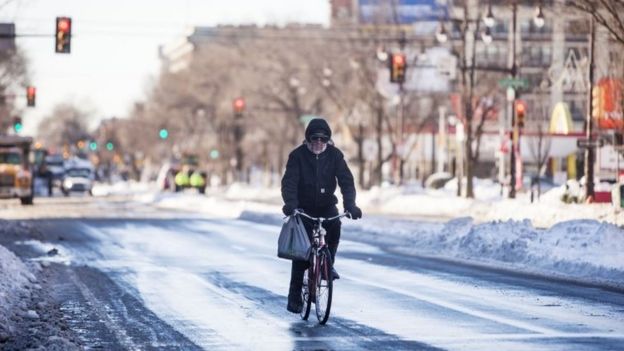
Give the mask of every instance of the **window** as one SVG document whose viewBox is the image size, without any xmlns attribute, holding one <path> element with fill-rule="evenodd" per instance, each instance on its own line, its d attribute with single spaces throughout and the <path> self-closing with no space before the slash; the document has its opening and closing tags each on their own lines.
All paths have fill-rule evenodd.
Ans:
<svg viewBox="0 0 624 351">
<path fill-rule="evenodd" d="M 13 152 L 7 152 L 5 153 L 0 153 L 0 164 L 8 164 L 17 165 L 21 164 L 21 156 L 19 153 Z"/>
</svg>

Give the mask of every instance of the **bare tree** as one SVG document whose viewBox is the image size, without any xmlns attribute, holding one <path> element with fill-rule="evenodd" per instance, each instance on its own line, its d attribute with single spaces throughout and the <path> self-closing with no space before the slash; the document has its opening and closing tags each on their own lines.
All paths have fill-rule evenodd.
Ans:
<svg viewBox="0 0 624 351">
<path fill-rule="evenodd" d="M 544 169 L 550 155 L 552 140 L 548 132 L 549 120 L 549 112 L 548 103 L 542 100 L 543 101 L 534 101 L 535 108 L 532 108 L 532 115 L 536 117 L 528 121 L 529 123 L 528 130 L 532 131 L 536 134 L 534 141 L 528 145 L 532 156 L 536 162 L 536 172 L 535 176 L 537 179 L 537 198 L 541 197 L 541 181 L 542 169 Z"/>
<path fill-rule="evenodd" d="M 38 130 L 38 137 L 45 142 L 46 145 L 54 147 L 70 147 L 79 141 L 89 139 L 90 135 L 88 131 L 88 121 L 92 113 L 70 103 L 63 103 L 56 106 L 53 110 L 50 115 L 46 116 L 39 125 Z"/>
<path fill-rule="evenodd" d="M 11 125 L 11 119 L 8 117 L 19 115 L 21 110 L 16 103 L 15 95 L 22 95 L 28 81 L 28 70 L 27 61 L 22 51 L 18 49 L 14 49 L 0 50 L 0 132 L 4 132 Z"/>
<path fill-rule="evenodd" d="M 592 16 L 595 21 L 606 28 L 611 34 L 620 44 L 624 45 L 624 1 L 620 0 L 566 0 L 567 3 L 573 7 Z"/>
</svg>

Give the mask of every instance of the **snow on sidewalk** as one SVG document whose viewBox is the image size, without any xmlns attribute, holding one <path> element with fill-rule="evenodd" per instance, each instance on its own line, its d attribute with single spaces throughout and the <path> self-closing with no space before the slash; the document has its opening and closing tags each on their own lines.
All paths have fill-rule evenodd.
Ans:
<svg viewBox="0 0 624 351">
<path fill-rule="evenodd" d="M 26 289 L 25 287 L 27 284 L 35 282 L 36 278 L 29 270 L 23 262 L 10 251 L 0 244 L 0 340 L 9 336 L 13 331 L 12 323 L 9 319 L 13 310 L 20 300 L 20 296 L 24 294 Z"/>
</svg>

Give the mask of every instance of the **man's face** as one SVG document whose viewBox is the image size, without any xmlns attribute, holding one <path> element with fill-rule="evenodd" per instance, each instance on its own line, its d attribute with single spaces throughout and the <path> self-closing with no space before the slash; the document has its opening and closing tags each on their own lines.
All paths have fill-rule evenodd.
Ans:
<svg viewBox="0 0 624 351">
<path fill-rule="evenodd" d="M 310 143 L 311 149 L 315 154 L 319 154 L 323 152 L 324 151 L 329 140 L 329 138 L 326 134 L 322 133 L 315 133 L 310 136 Z"/>
</svg>

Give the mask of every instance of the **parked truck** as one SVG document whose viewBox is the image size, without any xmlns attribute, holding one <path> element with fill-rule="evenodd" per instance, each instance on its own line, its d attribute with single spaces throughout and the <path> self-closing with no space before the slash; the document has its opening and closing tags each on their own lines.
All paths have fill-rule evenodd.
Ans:
<svg viewBox="0 0 624 351">
<path fill-rule="evenodd" d="M 30 162 L 29 155 L 32 142 L 32 138 L 28 137 L 0 135 L 0 198 L 4 199 L 11 198 L 19 198 L 23 205 L 33 205 L 34 189 L 33 174 Z"/>
</svg>

